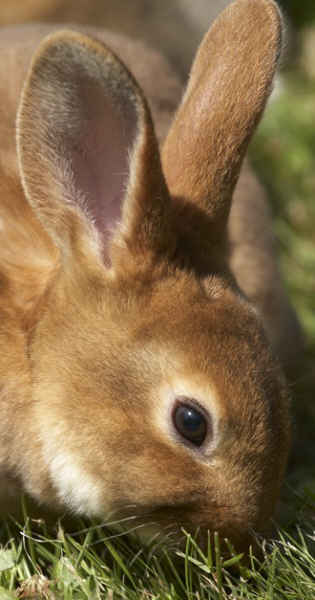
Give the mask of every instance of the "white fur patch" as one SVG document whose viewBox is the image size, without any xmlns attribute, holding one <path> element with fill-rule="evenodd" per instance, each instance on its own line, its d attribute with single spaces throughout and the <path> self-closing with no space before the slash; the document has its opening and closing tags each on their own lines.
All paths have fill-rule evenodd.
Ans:
<svg viewBox="0 0 315 600">
<path fill-rule="evenodd" d="M 101 492 L 99 484 L 80 466 L 76 462 L 74 458 L 69 454 L 65 452 L 60 452 L 49 460 L 50 473 L 52 480 L 57 489 L 60 501 L 76 513 L 91 516 L 102 515 L 104 508 L 101 499 Z"/>
<path fill-rule="evenodd" d="M 58 499 L 64 505 L 76 514 L 83 514 L 89 516 L 100 516 L 104 514 L 104 508 L 100 481 L 95 478 L 81 465 L 79 460 L 70 452 L 63 447 L 64 432 L 60 426 L 52 427 L 42 436 L 44 459 L 50 474 L 51 480 L 56 490 Z"/>
</svg>

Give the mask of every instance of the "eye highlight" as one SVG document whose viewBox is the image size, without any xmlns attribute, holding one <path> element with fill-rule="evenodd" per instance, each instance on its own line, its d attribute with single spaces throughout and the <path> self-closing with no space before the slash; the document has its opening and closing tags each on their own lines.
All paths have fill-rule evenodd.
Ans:
<svg viewBox="0 0 315 600">
<path fill-rule="evenodd" d="M 178 433 L 186 440 L 197 446 L 201 446 L 205 439 L 207 434 L 207 421 L 202 412 L 192 405 L 185 402 L 178 402 L 175 407 L 173 413 L 173 423 Z"/>
</svg>

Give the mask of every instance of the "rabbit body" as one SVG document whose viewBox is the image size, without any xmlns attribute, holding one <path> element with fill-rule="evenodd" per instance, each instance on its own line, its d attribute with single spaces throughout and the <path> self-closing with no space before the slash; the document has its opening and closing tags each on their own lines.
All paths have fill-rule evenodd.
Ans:
<svg viewBox="0 0 315 600">
<path fill-rule="evenodd" d="M 0 36 L 1 151 L 0 254 L 0 492 L 3 510 L 21 490 L 48 507 L 96 516 L 132 517 L 145 530 L 173 531 L 180 527 L 218 530 L 240 546 L 248 543 L 252 530 L 264 531 L 274 510 L 284 472 L 290 437 L 287 385 L 275 354 L 288 361 L 288 341 L 300 338 L 298 324 L 284 292 L 276 264 L 268 214 L 263 192 L 246 164 L 234 192 L 245 150 L 269 95 L 281 43 L 281 20 L 272 0 L 238 0 L 219 17 L 202 44 L 194 64 L 186 91 L 172 124 L 171 119 L 181 95 L 181 84 L 161 55 L 137 42 L 111 33 L 86 28 L 64 31 L 48 26 L 27 26 L 2 29 Z M 193 415 L 205 438 L 197 438 L 185 420 Z M 162 151 L 162 164 L 150 114 L 150 109 Z M 144 94 L 115 53 L 121 58 L 139 82 Z M 231 90 L 237 83 L 239 92 L 235 101 Z M 237 66 L 230 46 L 237 48 Z"/>
<path fill-rule="evenodd" d="M 72 23 L 102 27 L 115 32 L 120 32 L 132 38 L 140 37 L 151 47 L 156 48 L 167 56 L 181 73 L 186 75 L 193 58 L 194 53 L 209 24 L 231 0 L 196 0 L 193 4 L 188 0 L 174 0 L 170 3 L 166 0 L 134 0 L 128 3 L 124 0 L 109 0 L 105 3 L 101 0 L 78 0 L 74 3 L 63 0 L 28 0 L 22 3 L 18 0 L 11 0 L 11 3 L 2 3 L 0 11 L 0 26 L 4 25 L 29 22 Z"/>
</svg>

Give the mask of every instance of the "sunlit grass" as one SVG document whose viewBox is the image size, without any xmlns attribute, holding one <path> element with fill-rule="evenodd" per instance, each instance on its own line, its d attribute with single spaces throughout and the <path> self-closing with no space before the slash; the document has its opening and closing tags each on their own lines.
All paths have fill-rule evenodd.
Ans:
<svg viewBox="0 0 315 600">
<path fill-rule="evenodd" d="M 129 536 L 112 537 L 103 527 L 95 525 L 86 529 L 81 523 L 81 531 L 71 534 L 65 532 L 60 524 L 57 532 L 48 532 L 44 523 L 32 523 L 26 518 L 23 525 L 11 522 L 3 524 L 0 536 L 5 543 L 0 551 L 0 600 L 23 598 L 66 599 L 95 599 L 108 598 L 177 600 L 182 599 L 211 600 L 256 599 L 314 600 L 315 559 L 310 550 L 315 540 L 312 533 L 303 533 L 297 528 L 293 534 L 281 534 L 277 542 L 261 542 L 262 557 L 258 559 L 251 552 L 247 563 L 241 555 L 234 555 L 233 551 L 223 559 L 221 555 L 222 548 L 227 551 L 226 542 L 215 537 L 213 546 L 209 543 L 207 551 L 203 552 L 191 536 L 186 533 L 186 548 L 182 551 L 160 549 L 159 553 L 149 548 L 143 548 Z"/>
</svg>

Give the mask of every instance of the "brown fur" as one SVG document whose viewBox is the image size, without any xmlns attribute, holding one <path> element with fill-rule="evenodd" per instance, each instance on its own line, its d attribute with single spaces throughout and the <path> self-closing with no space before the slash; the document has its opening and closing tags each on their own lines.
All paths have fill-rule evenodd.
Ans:
<svg viewBox="0 0 315 600">
<path fill-rule="evenodd" d="M 2 2 L 0 8 L 0 25 L 36 22 L 65 23 L 72 23 L 102 27 L 115 32 L 120 32 L 135 39 L 140 37 L 146 44 L 163 52 L 183 75 L 187 76 L 196 49 L 209 25 L 219 12 L 223 8 L 228 4 L 230 0 L 197 0 L 193 3 L 189 0 L 134 0 L 130 1 L 122 0 L 57 0 L 12 0 L 8 2 Z"/>
<path fill-rule="evenodd" d="M 11 491 L 17 485 L 46 506 L 107 517 L 113 511 L 122 516 L 135 515 L 139 523 L 169 529 L 182 524 L 188 529 L 218 530 L 241 547 L 248 542 L 252 530 L 266 531 L 277 499 L 286 462 L 290 434 L 287 385 L 262 327 L 271 327 L 246 299 L 248 281 L 257 278 L 256 265 L 266 265 L 259 282 L 263 292 L 256 297 L 258 309 L 264 309 L 263 282 L 283 305 L 283 311 L 296 326 L 281 285 L 272 279 L 277 272 L 271 248 L 258 239 L 256 259 L 252 257 L 252 275 L 247 275 L 246 253 L 256 242 L 247 234 L 244 252 L 240 246 L 242 209 L 238 209 L 227 233 L 229 208 L 245 150 L 269 95 L 280 46 L 280 18 L 273 0 L 237 0 L 220 18 L 205 39 L 194 65 L 189 85 L 163 149 L 164 177 L 148 105 L 137 83 L 112 51 L 94 38 L 72 31 L 47 33 L 47 27 L 6 29 L 1 35 L 1 96 L 8 113 L 0 121 L 1 139 L 5 140 L 1 154 L 1 245 L 0 262 L 1 360 L 0 364 L 1 416 L 0 476 Z M 94 31 L 94 37 L 104 39 L 129 65 L 145 90 L 161 140 L 165 125 L 180 88 L 163 59 L 124 38 Z M 199 450 L 186 444 L 173 430 L 169 410 L 182 389 L 208 413 L 214 433 Z M 204 66 L 212 46 L 216 50 L 209 69 Z M 203 104 L 205 97 L 214 112 L 209 115 Z M 17 113 L 17 151 L 13 138 Z M 247 94 L 235 94 L 229 82 Z M 236 30 L 238 45 L 233 47 Z"/>
</svg>

